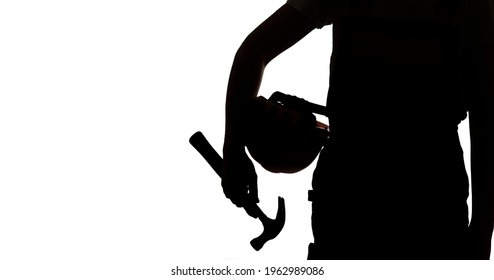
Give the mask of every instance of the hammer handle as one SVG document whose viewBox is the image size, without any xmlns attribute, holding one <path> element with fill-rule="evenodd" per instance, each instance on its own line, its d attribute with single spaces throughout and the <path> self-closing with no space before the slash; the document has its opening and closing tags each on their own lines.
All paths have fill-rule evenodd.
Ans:
<svg viewBox="0 0 494 280">
<path fill-rule="evenodd" d="M 208 163 L 217 174 L 221 177 L 222 175 L 222 158 L 214 149 L 202 133 L 202 132 L 198 131 L 191 136 L 189 140 L 190 144 L 197 150 Z"/>
<path fill-rule="evenodd" d="M 218 175 L 221 179 L 222 173 L 222 163 L 223 161 L 221 157 L 211 145 L 202 133 L 199 131 L 194 133 L 189 140 L 190 144 L 198 151 L 209 164 Z M 244 207 L 245 210 L 251 217 L 258 218 L 263 222 L 267 219 L 269 219 L 262 211 L 256 203 L 247 203 Z"/>
</svg>

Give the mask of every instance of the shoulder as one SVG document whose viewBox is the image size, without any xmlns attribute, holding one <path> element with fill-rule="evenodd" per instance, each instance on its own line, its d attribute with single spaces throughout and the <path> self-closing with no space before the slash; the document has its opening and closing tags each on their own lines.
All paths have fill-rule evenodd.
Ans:
<svg viewBox="0 0 494 280">
<path fill-rule="evenodd" d="M 293 7 L 301 12 L 314 22 L 318 28 L 322 28 L 323 26 L 332 24 L 339 15 L 340 15 L 348 0 L 288 0 L 287 4 Z"/>
<path fill-rule="evenodd" d="M 493 45 L 494 43 L 494 0 L 464 0 L 462 4 L 463 16 L 465 20 L 467 35 L 470 44 L 477 45 L 486 45 L 484 44 Z"/>
</svg>

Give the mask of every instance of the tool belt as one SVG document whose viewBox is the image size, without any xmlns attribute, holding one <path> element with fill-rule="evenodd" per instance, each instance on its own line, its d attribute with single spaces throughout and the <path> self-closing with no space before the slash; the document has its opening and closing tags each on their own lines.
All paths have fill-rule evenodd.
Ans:
<svg viewBox="0 0 494 280">
<path fill-rule="evenodd" d="M 274 92 L 268 100 L 261 96 L 257 98 L 250 110 L 251 120 L 247 126 L 246 146 L 253 159 L 259 163 L 262 167 L 271 172 L 278 173 L 293 173 L 298 172 L 304 169 L 312 163 L 319 153 L 324 143 L 329 136 L 329 126 L 318 122 L 314 114 L 326 115 L 326 108 L 320 105 L 314 104 L 298 97 L 289 95 L 279 92 Z"/>
</svg>

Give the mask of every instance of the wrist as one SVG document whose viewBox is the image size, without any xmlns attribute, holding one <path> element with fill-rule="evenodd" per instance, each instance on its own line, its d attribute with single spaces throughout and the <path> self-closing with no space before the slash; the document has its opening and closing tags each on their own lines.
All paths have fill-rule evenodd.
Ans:
<svg viewBox="0 0 494 280">
<path fill-rule="evenodd" d="M 241 152 L 245 152 L 245 136 L 242 130 L 242 127 L 237 125 L 232 125 L 231 122 L 229 126 L 228 124 L 225 130 L 225 134 L 223 150 L 225 152 L 232 152 L 236 153 Z"/>
<path fill-rule="evenodd" d="M 231 139 L 225 139 L 224 145 L 223 148 L 223 152 L 224 156 L 237 155 L 241 154 L 245 154 L 245 145 L 243 145 L 240 141 L 236 141 Z"/>
</svg>

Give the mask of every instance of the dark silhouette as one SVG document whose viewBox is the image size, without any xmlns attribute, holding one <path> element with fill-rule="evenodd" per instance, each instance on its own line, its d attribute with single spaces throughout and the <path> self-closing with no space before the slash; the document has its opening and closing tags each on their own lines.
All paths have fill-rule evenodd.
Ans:
<svg viewBox="0 0 494 280">
<path fill-rule="evenodd" d="M 272 172 L 295 173 L 305 168 L 316 158 L 328 136 L 328 126 L 318 122 L 313 114 L 326 115 L 327 111 L 325 107 L 312 103 L 300 98 L 282 93 L 277 91 L 267 100 L 263 97 L 258 97 L 251 107 L 251 113 L 256 115 L 256 120 L 244 129 L 254 132 L 248 135 L 246 144 L 253 158 L 257 161 L 266 169 Z M 276 237 L 281 231 L 285 222 L 285 205 L 283 197 L 278 198 L 278 212 L 274 220 L 267 217 L 257 204 L 259 200 L 250 200 L 243 204 L 243 208 L 250 216 L 260 220 L 264 227 L 263 233 L 251 241 L 252 247 L 257 251 L 261 249 L 266 242 Z M 214 149 L 200 130 L 190 137 L 189 142 L 203 157 L 218 175 L 222 177 L 223 162 L 222 158 Z M 251 191 L 257 191 L 257 187 L 252 186 Z M 253 180 L 251 184 L 257 184 L 257 180 Z"/>
<path fill-rule="evenodd" d="M 274 220 L 267 217 L 259 207 L 256 202 L 245 203 L 243 207 L 248 214 L 252 217 L 257 218 L 262 222 L 264 229 L 260 236 L 252 240 L 251 244 L 254 249 L 258 251 L 263 247 L 266 242 L 276 237 L 281 231 L 285 222 L 285 206 L 283 197 L 279 197 L 278 202 L 278 209 L 276 217 Z M 222 159 L 210 144 L 201 132 L 196 132 L 189 140 L 190 144 L 201 154 L 217 174 L 221 177 L 222 163 L 223 165 Z"/>
<path fill-rule="evenodd" d="M 238 49 L 231 71 L 226 100 L 226 121 L 222 185 L 226 196 L 239 207 L 258 200 L 255 169 L 245 151 L 246 141 L 252 131 L 243 129 L 254 119 L 248 108 L 257 95 L 265 65 L 314 29 L 333 24 L 333 51 L 331 59 L 331 73 L 327 104 L 331 133 L 320 155 L 309 196 L 313 206 L 312 223 L 314 242 L 309 247 L 309 259 L 489 259 L 494 220 L 494 32 L 494 4 L 492 0 L 289 0 L 285 4 L 251 33 Z M 468 113 L 470 122 L 472 181 L 472 220 L 468 220 L 469 183 L 457 130 L 458 125 Z"/>
<path fill-rule="evenodd" d="M 321 115 L 327 115 L 326 108 L 297 97 L 276 91 L 268 100 L 261 96 L 257 97 L 250 107 L 248 114 L 252 115 L 252 119 L 243 129 L 245 133 L 244 142 L 251 156 L 265 169 L 274 173 L 295 173 L 304 169 L 314 161 L 328 137 L 328 126 L 317 121 L 314 113 Z"/>
</svg>

